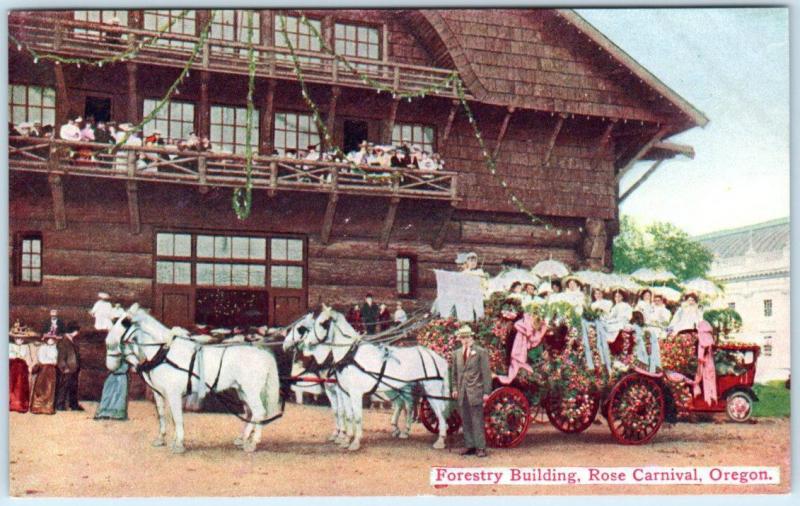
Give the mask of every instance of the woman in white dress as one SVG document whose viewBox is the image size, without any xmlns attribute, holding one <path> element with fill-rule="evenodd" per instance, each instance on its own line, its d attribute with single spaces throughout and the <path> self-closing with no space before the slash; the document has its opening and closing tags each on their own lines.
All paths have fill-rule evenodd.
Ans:
<svg viewBox="0 0 800 506">
<path fill-rule="evenodd" d="M 620 288 L 613 291 L 614 304 L 605 319 L 606 328 L 608 332 L 608 342 L 610 343 L 615 341 L 620 331 L 629 325 L 633 313 L 633 309 L 630 304 L 626 301 L 626 292 Z"/>
<path fill-rule="evenodd" d="M 590 306 L 593 311 L 599 312 L 601 316 L 605 315 L 610 312 L 613 305 L 613 302 L 605 297 L 605 294 L 602 289 L 598 288 L 594 288 L 592 291 L 592 302 Z"/>
<path fill-rule="evenodd" d="M 639 292 L 638 300 L 634 309 L 636 311 L 641 312 L 644 318 L 645 322 L 649 321 L 652 317 L 652 314 L 654 310 L 654 306 L 652 300 L 652 292 L 649 288 L 645 288 Z"/>
<path fill-rule="evenodd" d="M 581 316 L 586 303 L 586 296 L 583 292 L 581 283 L 574 277 L 568 277 L 563 280 L 566 282 L 566 289 L 563 293 L 563 299 L 572 305 L 577 315 Z"/>
<path fill-rule="evenodd" d="M 703 319 L 703 311 L 698 304 L 698 295 L 693 292 L 689 292 L 684 295 L 684 299 L 682 305 L 675 313 L 669 325 L 668 331 L 675 334 L 687 331 L 691 331 L 696 329 L 696 325 Z"/>
<path fill-rule="evenodd" d="M 650 316 L 650 319 L 646 319 L 646 324 L 649 326 L 664 329 L 668 326 L 672 318 L 672 314 L 665 304 L 663 296 L 656 294 L 653 298 L 653 310 Z"/>
</svg>

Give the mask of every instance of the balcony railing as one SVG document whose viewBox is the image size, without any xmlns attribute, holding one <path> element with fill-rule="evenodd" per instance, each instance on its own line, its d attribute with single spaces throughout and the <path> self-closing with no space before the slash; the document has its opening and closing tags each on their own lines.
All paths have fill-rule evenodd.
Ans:
<svg viewBox="0 0 800 506">
<path fill-rule="evenodd" d="M 38 52 L 95 59 L 113 56 L 122 52 L 137 40 L 156 36 L 157 32 L 122 26 L 71 20 L 25 16 L 11 16 L 9 20 L 9 31 L 19 40 Z M 349 57 L 350 61 L 364 74 L 384 85 L 402 92 L 416 92 L 444 82 L 452 70 L 368 59 Z M 193 68 L 219 72 L 248 75 L 247 45 L 239 42 L 215 39 L 208 39 L 200 57 L 193 63 Z M 137 62 L 170 67 L 184 67 L 199 37 L 164 32 L 158 40 L 148 44 L 132 59 Z M 366 88 L 367 84 L 327 53 L 296 50 L 306 81 Z M 297 79 L 288 48 L 259 45 L 254 48 L 257 56 L 256 75 L 271 78 Z M 434 94 L 450 97 L 457 96 L 453 84 Z"/>
<path fill-rule="evenodd" d="M 108 144 L 89 143 L 14 136 L 9 138 L 9 166 L 12 171 L 30 172 L 191 185 L 203 187 L 239 187 L 244 185 L 246 160 L 242 155 L 210 152 L 180 151 L 176 149 L 130 146 L 124 145 L 110 153 Z M 457 201 L 457 174 L 452 172 L 360 166 L 356 168 L 346 163 L 255 156 L 252 167 L 253 188 L 266 190 L 271 194 L 280 191 L 306 191 L 371 196 L 443 200 Z"/>
</svg>

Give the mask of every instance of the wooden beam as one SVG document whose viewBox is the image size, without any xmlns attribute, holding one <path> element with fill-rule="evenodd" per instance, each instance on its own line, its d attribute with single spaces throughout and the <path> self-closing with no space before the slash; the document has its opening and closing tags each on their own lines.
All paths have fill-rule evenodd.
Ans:
<svg viewBox="0 0 800 506">
<path fill-rule="evenodd" d="M 503 120 L 497 139 L 495 143 L 495 147 L 493 153 L 493 159 L 496 159 L 507 130 L 511 117 L 516 108 L 513 107 L 508 107 L 507 111 Z"/>
<path fill-rule="evenodd" d="M 446 142 L 449 137 L 450 132 L 460 103 L 458 100 L 453 100 L 451 104 L 451 108 L 444 128 L 441 140 L 442 143 Z"/>
<path fill-rule="evenodd" d="M 448 229 L 455 209 L 455 204 L 448 206 L 442 218 L 442 221 L 435 237 L 432 245 L 435 250 L 440 250 L 442 247 L 446 238 Z"/>
<path fill-rule="evenodd" d="M 656 143 L 660 141 L 662 137 L 668 132 L 668 126 L 662 126 L 649 140 L 646 144 L 644 144 L 632 158 L 627 162 L 625 166 L 620 169 L 616 176 L 616 181 L 617 187 L 625 175 L 641 157 L 645 155 L 652 147 Z"/>
<path fill-rule="evenodd" d="M 66 227 L 65 201 L 64 196 L 63 183 L 60 174 L 51 174 L 48 177 L 48 181 L 50 186 L 53 205 L 55 226 L 56 230 L 64 230 Z"/>
<path fill-rule="evenodd" d="M 601 136 L 597 146 L 593 154 L 595 156 L 599 155 L 602 150 L 606 147 L 611 137 L 612 132 L 617 123 L 617 120 L 613 120 L 608 123 Z"/>
<path fill-rule="evenodd" d="M 329 242 L 333 224 L 338 200 L 338 193 L 330 193 L 328 202 L 323 220 L 323 223 L 321 231 L 321 243 L 326 246 Z"/>
<path fill-rule="evenodd" d="M 341 94 L 341 89 L 338 85 L 331 88 L 331 94 L 329 102 L 326 120 L 326 128 L 331 136 L 331 140 L 335 145 L 334 133 L 336 109 L 338 100 Z M 322 139 L 320 151 L 327 150 L 330 146 L 325 145 L 325 139 Z"/>
<path fill-rule="evenodd" d="M 129 217 L 130 229 L 132 234 L 139 234 L 141 231 L 141 223 L 139 203 L 137 182 L 134 180 L 126 181 L 126 186 L 128 201 Z"/>
<path fill-rule="evenodd" d="M 63 65 L 54 65 L 54 71 L 56 86 L 56 126 L 66 124 L 71 113 L 70 108 L 70 103 L 64 74 Z"/>
<path fill-rule="evenodd" d="M 273 140 L 274 98 L 276 83 L 272 78 L 267 81 L 267 91 L 264 98 L 260 120 L 261 153 L 268 156 L 271 155 L 274 149 Z"/>
<path fill-rule="evenodd" d="M 558 136 L 562 128 L 565 119 L 563 115 L 559 115 L 558 119 L 551 134 L 545 153 L 543 160 L 543 165 L 545 166 L 549 165 L 549 161 L 551 156 L 552 150 L 556 142 Z"/>
<path fill-rule="evenodd" d="M 207 71 L 200 71 L 200 86 L 199 109 L 197 132 L 198 136 L 203 137 L 210 137 L 210 106 L 209 89 L 210 73 Z"/>
<path fill-rule="evenodd" d="M 381 142 L 387 144 L 391 142 L 392 132 L 395 122 L 397 110 L 400 100 L 399 98 L 394 98 L 391 103 L 389 110 L 389 114 L 384 124 L 384 129 Z"/>
<path fill-rule="evenodd" d="M 128 90 L 127 121 L 131 123 L 138 124 L 140 121 L 140 113 L 137 81 L 138 71 L 138 64 L 129 61 L 126 65 L 128 81 L 127 92 Z"/>
<path fill-rule="evenodd" d="M 383 249 L 387 248 L 396 217 L 396 213 L 399 205 L 400 199 L 394 196 L 390 201 L 387 213 L 385 218 L 381 235 L 381 242 Z"/>
<path fill-rule="evenodd" d="M 621 195 L 618 202 L 621 204 L 624 200 L 644 183 L 657 169 L 664 160 L 662 159 L 656 161 L 632 186 Z"/>
</svg>

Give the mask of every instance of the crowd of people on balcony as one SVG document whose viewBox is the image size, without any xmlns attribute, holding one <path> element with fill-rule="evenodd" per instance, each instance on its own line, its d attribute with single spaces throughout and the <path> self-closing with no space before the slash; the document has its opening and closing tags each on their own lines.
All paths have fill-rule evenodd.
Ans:
<svg viewBox="0 0 800 506">
<path fill-rule="evenodd" d="M 439 170 L 444 170 L 444 162 L 438 153 L 432 153 L 424 150 L 418 145 L 409 146 L 405 141 L 400 146 L 386 145 L 376 145 L 365 140 L 360 143 L 359 147 L 345 154 L 333 149 L 323 151 L 319 149 L 318 145 L 308 145 L 306 149 L 285 149 L 285 157 L 305 160 L 320 161 L 345 162 L 373 167 L 403 169 L 415 169 L 432 171 Z M 272 155 L 279 156 L 279 152 L 275 151 Z"/>
</svg>

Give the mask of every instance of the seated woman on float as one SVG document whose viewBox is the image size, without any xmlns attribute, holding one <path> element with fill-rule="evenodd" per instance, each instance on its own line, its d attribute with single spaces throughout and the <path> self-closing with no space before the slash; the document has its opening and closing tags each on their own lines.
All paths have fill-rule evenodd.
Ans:
<svg viewBox="0 0 800 506">
<path fill-rule="evenodd" d="M 633 309 L 631 305 L 627 303 L 625 290 L 618 288 L 613 291 L 614 304 L 608 314 L 603 318 L 608 334 L 608 342 L 614 342 L 619 332 L 629 326 L 633 313 Z"/>
<path fill-rule="evenodd" d="M 671 321 L 667 330 L 669 334 L 677 334 L 683 332 L 696 330 L 697 324 L 703 320 L 703 310 L 698 304 L 698 295 L 693 292 L 688 292 L 684 295 L 682 305 L 675 313 Z"/>
<path fill-rule="evenodd" d="M 599 288 L 594 288 L 592 291 L 592 301 L 589 307 L 594 311 L 600 313 L 601 316 L 609 313 L 614 305 L 612 301 L 605 297 L 605 294 L 603 290 Z"/>
</svg>

